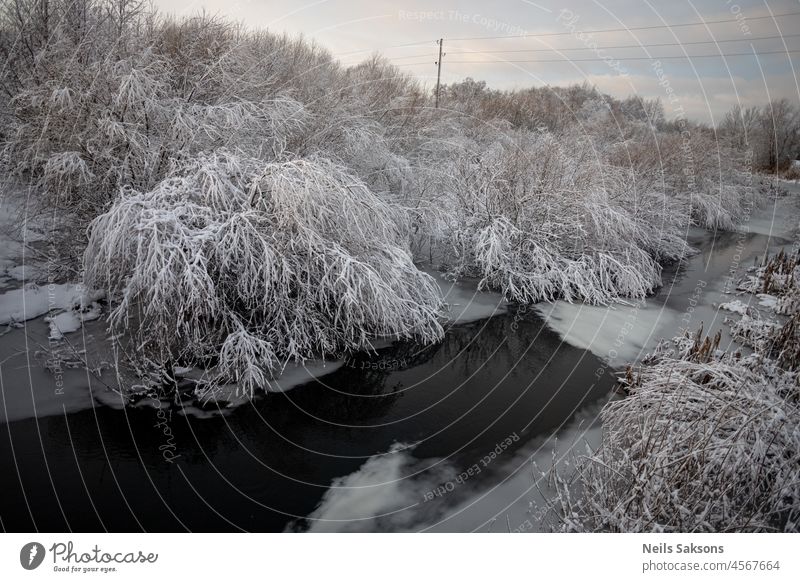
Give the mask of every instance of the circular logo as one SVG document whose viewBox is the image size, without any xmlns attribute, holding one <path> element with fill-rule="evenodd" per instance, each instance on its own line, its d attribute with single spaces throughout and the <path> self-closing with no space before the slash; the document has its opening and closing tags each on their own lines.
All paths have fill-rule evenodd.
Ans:
<svg viewBox="0 0 800 582">
<path fill-rule="evenodd" d="M 20 552 L 20 562 L 23 568 L 27 570 L 32 570 L 41 565 L 45 557 L 45 549 L 43 545 L 37 542 L 30 542 L 23 546 Z"/>
</svg>

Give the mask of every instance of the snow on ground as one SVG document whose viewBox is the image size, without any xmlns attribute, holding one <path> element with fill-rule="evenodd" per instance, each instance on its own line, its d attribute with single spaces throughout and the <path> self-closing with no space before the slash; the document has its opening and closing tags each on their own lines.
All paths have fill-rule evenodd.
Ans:
<svg viewBox="0 0 800 582">
<path fill-rule="evenodd" d="M 723 335 L 723 349 L 731 340 L 719 309 L 741 313 L 754 306 L 737 299 L 731 300 L 725 277 L 732 267 L 737 273 L 745 266 L 751 264 L 753 254 L 762 255 L 766 242 L 758 237 L 747 237 L 747 241 L 727 241 L 727 247 L 717 246 L 713 243 L 699 254 L 688 258 L 685 280 L 677 279 L 676 288 L 685 287 L 684 295 L 677 289 L 679 300 L 669 301 L 673 288 L 663 288 L 657 292 L 666 305 L 649 298 L 632 306 L 618 304 L 605 307 L 558 301 L 551 304 L 538 304 L 536 309 L 550 327 L 567 342 L 579 348 L 587 349 L 613 366 L 618 367 L 634 360 L 652 350 L 660 339 L 678 336 L 687 330 L 694 331 L 702 324 L 706 333 L 712 334 L 719 330 Z M 759 209 L 749 220 L 749 231 L 781 238 L 793 235 L 800 219 L 800 191 L 790 190 L 790 194 L 776 199 L 774 203 Z M 760 304 L 767 307 L 774 298 L 759 295 Z M 691 288 L 696 280 L 697 286 L 691 296 L 686 296 L 686 289 Z M 782 246 L 783 241 L 772 240 L 769 247 Z"/>
<path fill-rule="evenodd" d="M 22 274 L 18 271 L 23 249 L 22 245 L 13 238 L 5 234 L 0 229 L 0 278 L 4 284 L 8 279 L 15 278 L 17 274 Z M 9 272 L 13 270 L 13 274 Z"/>
<path fill-rule="evenodd" d="M 195 405 L 182 403 L 180 408 L 177 413 L 179 416 L 190 416 L 197 419 L 203 420 L 207 419 L 218 418 L 221 416 L 226 416 L 232 412 L 232 410 L 227 408 L 219 408 L 207 410 Z"/>
<path fill-rule="evenodd" d="M 508 304 L 501 294 L 495 292 L 477 291 L 477 283 L 466 281 L 453 282 L 448 280 L 440 273 L 432 271 L 425 271 L 435 279 L 440 288 L 442 295 L 447 306 L 447 315 L 450 324 L 465 323 L 488 318 L 507 311 Z"/>
<path fill-rule="evenodd" d="M 772 295 L 768 294 L 761 293 L 756 295 L 759 299 L 759 305 L 766 308 L 775 310 L 777 306 L 778 298 Z"/>
<path fill-rule="evenodd" d="M 44 270 L 39 266 L 28 264 L 30 265 L 20 265 L 9 268 L 5 271 L 8 277 L 17 281 L 34 281 L 40 279 L 44 274 Z"/>
<path fill-rule="evenodd" d="M 786 183 L 790 195 L 775 198 L 746 221 L 739 225 L 738 230 L 746 232 L 780 238 L 791 239 L 798 228 L 798 217 L 800 213 L 800 200 L 798 200 L 797 184 Z"/>
<path fill-rule="evenodd" d="M 273 392 L 285 392 L 296 387 L 318 379 L 337 370 L 343 366 L 344 362 L 343 360 L 336 361 L 313 361 L 302 364 L 290 363 L 276 379 L 271 382 L 268 391 Z"/>
<path fill-rule="evenodd" d="M 593 306 L 580 303 L 570 303 L 563 300 L 547 304 L 537 304 L 535 309 L 545 320 L 548 326 L 560 335 L 564 341 L 574 346 L 588 350 L 613 366 L 618 366 L 634 360 L 646 351 L 662 334 L 661 330 L 679 318 L 679 314 L 673 310 L 642 301 L 632 305 L 618 304 L 607 306 Z"/>
<path fill-rule="evenodd" d="M 25 256 L 25 245 L 43 240 L 41 220 L 31 216 L 27 209 L 25 192 L 15 191 L 5 191 L 0 196 L 0 285 L 7 285 L 11 279 L 32 281 L 42 273 L 40 267 L 31 263 L 31 256 Z"/>
<path fill-rule="evenodd" d="M 289 363 L 284 370 L 271 381 L 266 389 L 267 392 L 285 392 L 294 388 L 319 379 L 339 369 L 344 363 L 343 359 L 336 361 L 308 361 L 302 364 L 296 363 Z M 207 391 L 198 388 L 196 394 L 199 400 L 204 403 L 214 402 L 223 403 L 226 409 L 235 408 L 251 401 L 250 394 L 238 384 L 226 384 Z M 213 418 L 224 412 L 221 408 L 206 410 L 191 404 L 184 404 L 179 414 L 193 416 L 197 418 Z M 180 375 L 186 378 L 202 380 L 209 372 L 199 369 L 194 369 Z"/>
<path fill-rule="evenodd" d="M 16 281 L 28 282 L 20 288 L 12 289 L 0 294 L 0 325 L 19 323 L 51 313 L 49 321 L 52 339 L 61 339 L 64 333 L 76 331 L 82 323 L 99 317 L 100 307 L 94 302 L 102 297 L 102 293 L 85 293 L 82 284 L 50 284 L 39 287 L 31 282 L 42 278 L 46 270 L 40 263 L 31 260 L 32 252 L 25 253 L 25 245 L 43 240 L 41 218 L 31 216 L 28 210 L 25 193 L 20 191 L 3 192 L 0 201 L 0 285 L 7 286 Z M 52 314 L 61 309 L 64 313 Z"/>
<path fill-rule="evenodd" d="M 70 310 L 88 308 L 91 303 L 101 298 L 104 294 L 97 292 L 86 293 L 82 284 L 52 284 L 41 287 L 34 285 L 30 285 L 0 294 L 0 325 L 30 320 L 43 315 L 53 310 Z"/>
<path fill-rule="evenodd" d="M 724 303 L 719 306 L 720 309 L 743 315 L 747 314 L 749 309 L 748 305 L 737 299 L 729 302 Z"/>
<path fill-rule="evenodd" d="M 103 321 L 87 322 L 85 333 L 76 341 L 69 345 L 59 342 L 54 349 L 48 339 L 45 325 L 33 326 L 29 324 L 26 328 L 12 328 L 2 336 L 0 343 L 0 423 L 78 412 L 100 405 L 121 408 L 124 403 L 120 395 L 108 387 L 116 385 L 115 375 L 106 371 L 100 378 L 85 369 L 72 367 L 73 356 L 86 360 L 94 367 L 105 361 L 111 361 L 111 354 L 103 353 L 105 333 Z"/>
<path fill-rule="evenodd" d="M 93 302 L 85 308 L 78 307 L 58 314 L 51 317 L 45 317 L 45 321 L 49 323 L 50 329 L 50 339 L 59 340 L 63 338 L 65 333 L 71 333 L 80 329 L 85 322 L 99 319 L 101 315 L 101 310 L 100 306 L 97 302 Z"/>
</svg>

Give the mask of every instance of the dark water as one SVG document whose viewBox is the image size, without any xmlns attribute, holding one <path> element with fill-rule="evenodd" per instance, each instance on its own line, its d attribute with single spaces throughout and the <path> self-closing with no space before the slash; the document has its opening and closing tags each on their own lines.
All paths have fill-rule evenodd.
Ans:
<svg viewBox="0 0 800 582">
<path fill-rule="evenodd" d="M 201 419 L 173 414 L 168 422 L 173 438 L 168 442 L 154 408 L 116 410 L 102 406 L 65 415 L 15 421 L 3 427 L 0 443 L 0 472 L 3 476 L 0 515 L 5 530 L 216 531 L 220 530 L 281 531 L 291 519 L 311 513 L 334 478 L 356 471 L 369 456 L 386 452 L 394 442 L 418 442 L 412 454 L 421 459 L 445 457 L 453 464 L 469 463 L 515 432 L 519 437 L 509 451 L 540 435 L 549 435 L 580 408 L 607 395 L 612 385 L 609 376 L 595 384 L 594 371 L 601 364 L 596 357 L 562 342 L 534 313 L 511 312 L 450 329 L 443 343 L 424 349 L 412 344 L 397 345 L 352 360 L 332 374 L 287 392 L 268 395 L 223 417 Z M 168 463 L 161 452 L 171 443 L 179 457 Z M 371 363 L 391 370 L 361 370 Z"/>
</svg>

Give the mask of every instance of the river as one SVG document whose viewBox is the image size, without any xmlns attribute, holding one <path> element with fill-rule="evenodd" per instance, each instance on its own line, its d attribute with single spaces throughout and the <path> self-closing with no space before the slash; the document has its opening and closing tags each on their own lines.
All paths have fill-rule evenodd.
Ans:
<svg viewBox="0 0 800 582">
<path fill-rule="evenodd" d="M 598 410 L 614 395 L 615 370 L 686 328 L 723 329 L 726 315 L 717 305 L 733 298 L 735 278 L 758 257 L 792 243 L 798 219 L 797 186 L 790 186 L 791 195 L 772 201 L 752 216 L 741 232 L 716 233 L 692 228 L 687 240 L 701 252 L 665 269 L 663 286 L 647 301 L 605 308 L 558 303 L 528 307 L 501 304 L 493 294 L 474 295 L 479 310 L 454 318 L 442 342 L 428 348 L 402 341 L 341 361 L 295 371 L 283 389 L 220 411 L 202 410 L 189 399 L 180 404 L 147 399 L 135 407 L 121 407 L 118 396 L 107 388 L 108 370 L 99 378 L 83 370 L 62 369 L 57 380 L 34 354 L 47 341 L 46 324 L 39 318 L 0 337 L 2 408 L 0 419 L 0 470 L 3 476 L 0 523 L 6 531 L 476 531 L 536 531 L 541 529 L 541 495 L 548 490 L 541 474 L 554 462 L 568 468 L 572 453 L 599 440 Z M 99 320 L 74 333 L 85 347 L 103 332 Z M 448 298 L 456 310 L 474 296 L 464 284 L 454 287 Z"/>
</svg>

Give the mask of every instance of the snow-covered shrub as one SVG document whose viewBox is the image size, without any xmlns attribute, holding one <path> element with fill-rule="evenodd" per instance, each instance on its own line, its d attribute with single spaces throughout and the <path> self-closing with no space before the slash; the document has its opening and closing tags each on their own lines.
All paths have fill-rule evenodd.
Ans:
<svg viewBox="0 0 800 582">
<path fill-rule="evenodd" d="M 102 210 L 122 185 L 147 191 L 168 174 L 172 165 L 197 153 L 222 147 L 236 148 L 251 155 L 272 159 L 282 156 L 290 133 L 299 128 L 307 117 L 303 106 L 287 97 L 255 102 L 231 100 L 207 104 L 189 102 L 177 98 L 167 84 L 167 63 L 146 54 L 126 60 L 97 62 L 63 80 L 55 80 L 20 91 L 12 101 L 19 122 L 14 136 L 4 151 L 4 158 L 10 170 L 37 183 L 48 196 L 67 209 L 77 208 L 91 216 Z M 73 83 L 72 87 L 60 83 Z"/>
<path fill-rule="evenodd" d="M 800 531 L 800 482 L 796 479 L 800 465 L 800 410 L 797 372 L 780 370 L 772 361 L 757 354 L 741 360 L 733 354 L 702 361 L 664 357 L 654 364 L 642 367 L 626 398 L 608 404 L 602 412 L 603 438 L 600 448 L 578 459 L 576 472 L 567 479 L 556 477 L 559 494 L 553 506 L 557 529 L 564 531 L 663 532 Z"/>
<path fill-rule="evenodd" d="M 442 302 L 434 279 L 416 269 L 407 247 L 408 229 L 405 213 L 382 201 L 341 167 L 322 158 L 269 163 L 222 153 L 189 161 L 149 192 L 128 191 L 105 213 L 92 222 L 85 260 L 87 286 L 107 290 L 113 306 L 108 320 L 115 331 L 130 333 L 140 353 L 156 364 L 214 362 L 227 380 L 240 381 L 247 387 L 264 386 L 270 371 L 289 360 L 369 348 L 375 337 L 416 338 L 424 342 L 437 341 L 444 332 L 437 318 Z"/>
<path fill-rule="evenodd" d="M 424 175 L 424 196 L 430 197 L 428 207 L 438 209 L 422 215 L 438 238 L 438 245 L 451 253 L 441 258 L 455 276 L 466 275 L 479 277 L 483 285 L 501 290 L 512 300 L 531 302 L 561 298 L 604 304 L 620 296 L 643 297 L 660 283 L 660 269 L 655 259 L 669 254 L 672 259 L 686 251 L 671 221 L 667 226 L 667 235 L 659 234 L 647 220 L 650 215 L 641 211 L 625 172 L 604 162 L 587 141 L 569 140 L 545 132 L 537 134 L 515 133 L 499 125 L 447 141 L 440 149 L 452 152 L 446 160 L 436 160 Z"/>
</svg>

